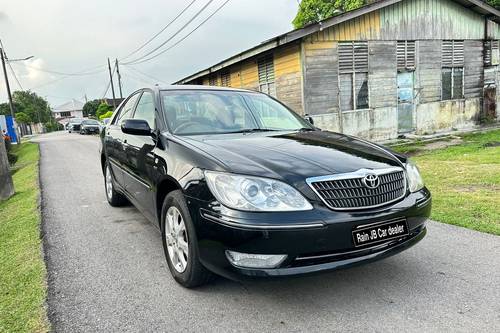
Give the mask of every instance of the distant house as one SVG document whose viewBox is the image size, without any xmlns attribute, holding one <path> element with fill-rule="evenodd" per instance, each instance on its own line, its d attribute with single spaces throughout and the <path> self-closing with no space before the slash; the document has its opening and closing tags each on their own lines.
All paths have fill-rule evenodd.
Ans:
<svg viewBox="0 0 500 333">
<path fill-rule="evenodd" d="M 175 84 L 196 84 L 226 86 L 258 90 L 276 97 L 300 115 L 310 114 L 318 127 L 375 140 L 391 139 L 408 132 L 420 134 L 477 126 L 483 119 L 500 122 L 500 72 L 499 68 L 500 12 L 480 0 L 380 0 L 366 6 L 278 36 L 180 80 Z"/>
<path fill-rule="evenodd" d="M 72 99 L 72 100 L 56 107 L 52 109 L 52 114 L 53 112 L 54 117 L 60 124 L 64 125 L 72 118 L 83 118 L 83 109 L 84 103 L 78 100 Z"/>
</svg>

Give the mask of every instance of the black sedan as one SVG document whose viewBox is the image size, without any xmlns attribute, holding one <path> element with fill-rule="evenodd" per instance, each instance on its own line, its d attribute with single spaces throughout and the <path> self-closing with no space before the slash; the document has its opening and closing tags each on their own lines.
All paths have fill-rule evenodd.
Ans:
<svg viewBox="0 0 500 333">
<path fill-rule="evenodd" d="M 122 103 L 101 135 L 101 162 L 108 202 L 115 207 L 129 200 L 160 230 L 167 262 L 173 277 L 183 286 L 192 287 L 205 283 L 215 274 L 231 278 L 286 276 L 326 271 L 381 259 L 405 250 L 422 239 L 426 232 L 425 223 L 431 211 L 431 195 L 424 185 L 418 169 L 410 160 L 383 147 L 357 138 L 316 128 L 276 100 L 264 94 L 243 90 L 197 86 L 173 86 L 165 88 L 142 89 L 132 94 Z"/>
<path fill-rule="evenodd" d="M 80 134 L 97 134 L 100 132 L 101 128 L 101 124 L 99 121 L 91 119 L 87 119 L 82 121 L 80 128 Z"/>
</svg>

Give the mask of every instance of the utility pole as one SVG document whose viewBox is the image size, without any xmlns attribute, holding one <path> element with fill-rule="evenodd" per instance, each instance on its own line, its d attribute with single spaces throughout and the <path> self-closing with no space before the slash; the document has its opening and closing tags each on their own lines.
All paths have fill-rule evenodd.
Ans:
<svg viewBox="0 0 500 333">
<path fill-rule="evenodd" d="M 14 130 L 16 134 L 17 142 L 19 145 L 21 142 L 19 134 L 18 136 L 16 125 L 14 121 L 15 119 L 14 105 L 13 104 L 11 92 L 6 69 L 5 63 L 5 59 L 6 57 L 3 49 L 1 47 L 0 50 L 2 65 L 7 92 L 8 97 L 11 116 L 14 124 Z"/>
<path fill-rule="evenodd" d="M 120 98 L 122 99 L 123 98 L 122 89 L 122 85 L 121 76 L 119 70 L 119 66 L 118 61 L 119 60 L 115 59 L 115 64 L 117 72 L 118 81 L 119 85 Z"/>
<path fill-rule="evenodd" d="M 108 67 L 110 79 L 110 82 L 112 91 L 113 103 L 113 108 L 116 109 L 115 94 L 113 80 L 113 75 L 111 69 L 110 62 L 109 58 L 107 59 L 108 63 Z"/>
</svg>

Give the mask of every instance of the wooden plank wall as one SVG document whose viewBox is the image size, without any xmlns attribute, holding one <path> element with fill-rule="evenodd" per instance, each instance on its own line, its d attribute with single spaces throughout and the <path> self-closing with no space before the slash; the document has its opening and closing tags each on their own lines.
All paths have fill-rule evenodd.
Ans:
<svg viewBox="0 0 500 333">
<path fill-rule="evenodd" d="M 369 75 L 368 77 L 370 93 L 370 108 L 388 107 L 397 105 L 397 81 L 396 58 L 396 41 L 371 41 L 369 44 Z"/>
<path fill-rule="evenodd" d="M 417 48 L 418 52 L 417 61 L 417 72 L 418 74 L 417 79 L 418 81 L 416 87 L 420 89 L 418 99 L 420 103 L 424 103 L 438 101 L 441 99 L 441 40 L 426 40 L 424 41 L 417 41 Z"/>
<path fill-rule="evenodd" d="M 303 45 L 304 49 L 304 93 L 305 113 L 313 115 L 338 112 L 338 95 L 339 91 L 338 84 L 338 65 L 337 42 L 317 42 L 305 41 Z"/>
<path fill-rule="evenodd" d="M 464 40 L 464 51 L 465 55 L 464 60 L 464 94 L 465 98 L 469 98 L 482 97 L 483 93 L 484 79 L 483 45 L 483 40 Z"/>
<path fill-rule="evenodd" d="M 301 75 L 302 71 L 301 65 L 300 44 L 292 45 L 277 49 L 274 54 L 274 64 L 276 87 L 276 97 L 297 113 L 304 114 L 302 102 L 302 79 Z"/>
</svg>

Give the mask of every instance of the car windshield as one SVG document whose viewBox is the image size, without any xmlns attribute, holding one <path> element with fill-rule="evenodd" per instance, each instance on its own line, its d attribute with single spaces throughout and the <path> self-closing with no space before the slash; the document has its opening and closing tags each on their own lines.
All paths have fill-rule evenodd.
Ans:
<svg viewBox="0 0 500 333">
<path fill-rule="evenodd" d="M 200 90 L 170 90 L 161 92 L 163 106 L 169 127 L 174 134 L 183 135 L 210 134 L 221 134 L 260 131 L 310 130 L 314 129 L 309 123 L 277 101 L 264 94 L 248 92 L 232 91 Z"/>
<path fill-rule="evenodd" d="M 99 125 L 99 122 L 96 120 L 85 120 L 81 123 L 84 125 Z"/>
</svg>

